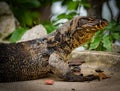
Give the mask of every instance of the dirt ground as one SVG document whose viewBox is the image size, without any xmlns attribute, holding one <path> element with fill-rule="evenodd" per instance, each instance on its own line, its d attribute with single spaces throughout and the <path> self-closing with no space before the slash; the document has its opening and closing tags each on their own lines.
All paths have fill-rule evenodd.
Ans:
<svg viewBox="0 0 120 91">
<path fill-rule="evenodd" d="M 18 82 L 6 83 L 0 83 L 0 91 L 120 91 L 120 74 L 113 74 L 112 73 L 111 78 L 100 81 L 97 80 L 89 82 L 68 82 L 60 81 L 56 79 L 56 80 L 53 78 L 46 78 L 37 80 L 25 81 Z M 45 85 L 44 82 L 47 79 L 51 79 L 55 80 L 55 83 L 52 85 Z"/>
</svg>

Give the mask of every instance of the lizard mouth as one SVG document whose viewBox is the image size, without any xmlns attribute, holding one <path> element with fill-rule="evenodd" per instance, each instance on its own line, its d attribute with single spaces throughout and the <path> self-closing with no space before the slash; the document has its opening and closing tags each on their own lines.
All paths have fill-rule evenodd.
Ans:
<svg viewBox="0 0 120 91">
<path fill-rule="evenodd" d="M 108 25 L 108 21 L 104 19 L 101 19 L 97 25 L 96 28 L 99 29 L 103 29 Z"/>
</svg>

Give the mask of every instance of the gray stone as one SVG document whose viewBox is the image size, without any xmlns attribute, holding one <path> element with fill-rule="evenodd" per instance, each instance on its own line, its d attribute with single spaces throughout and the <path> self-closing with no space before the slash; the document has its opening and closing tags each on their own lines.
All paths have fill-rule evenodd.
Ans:
<svg viewBox="0 0 120 91">
<path fill-rule="evenodd" d="M 7 3 L 3 2 L 0 2 L 0 41 L 1 41 L 6 37 L 12 33 L 15 29 L 16 27 L 15 22 L 16 20 L 9 7 Z"/>
<path fill-rule="evenodd" d="M 79 58 L 81 60 L 87 62 L 83 64 L 82 63 L 81 69 L 83 69 L 82 71 L 87 74 L 94 73 L 95 73 L 95 69 L 100 69 L 111 73 L 114 72 L 120 72 L 120 54 L 118 53 L 109 52 L 95 51 L 73 51 L 72 53 L 72 57 L 75 58 Z"/>
<path fill-rule="evenodd" d="M 43 26 L 44 25 L 38 24 L 40 25 L 37 25 L 32 28 L 26 32 L 18 42 L 24 41 L 31 40 L 39 38 L 41 38 L 47 35 L 47 31 L 46 30 Z"/>
</svg>

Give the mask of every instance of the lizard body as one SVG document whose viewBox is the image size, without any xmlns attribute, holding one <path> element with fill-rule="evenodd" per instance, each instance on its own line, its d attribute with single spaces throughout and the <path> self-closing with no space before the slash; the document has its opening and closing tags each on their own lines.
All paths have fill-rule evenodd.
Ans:
<svg viewBox="0 0 120 91">
<path fill-rule="evenodd" d="M 77 16 L 79 17 L 76 17 L 64 24 L 55 31 L 47 36 L 43 38 L 27 41 L 23 42 L 6 44 L 2 43 L 0 43 L 0 82 L 20 81 L 37 79 L 41 78 L 46 77 L 48 73 L 52 71 L 55 74 L 59 76 L 60 76 L 66 73 L 69 69 L 68 65 L 66 62 L 69 55 L 72 51 L 72 50 L 86 42 L 91 39 L 91 38 L 94 34 L 94 33 L 100 29 L 102 29 L 107 25 L 107 21 L 103 19 L 98 19 L 87 17 L 83 17 Z"/>
</svg>

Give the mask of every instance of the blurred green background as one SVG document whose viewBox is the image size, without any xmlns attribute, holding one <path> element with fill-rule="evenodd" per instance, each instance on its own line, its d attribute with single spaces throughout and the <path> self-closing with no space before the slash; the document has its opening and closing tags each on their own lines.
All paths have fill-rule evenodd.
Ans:
<svg viewBox="0 0 120 91">
<path fill-rule="evenodd" d="M 105 31 L 98 31 L 92 39 L 87 43 L 83 45 L 85 49 L 94 50 L 111 51 L 112 49 L 112 44 L 118 42 L 119 44 L 120 38 L 120 0 L 1 0 L 8 3 L 13 13 L 16 18 L 20 23 L 20 26 L 17 27 L 15 31 L 11 34 L 10 38 L 9 38 L 11 42 L 14 42 L 20 39 L 22 35 L 26 32 L 27 29 L 29 29 L 38 24 L 43 24 L 46 29 L 48 34 L 55 30 L 59 25 L 64 23 L 65 22 L 78 15 L 83 16 L 88 16 L 93 17 L 104 18 L 108 20 L 109 22 L 108 26 L 105 29 Z M 17 39 L 15 38 L 17 35 Z"/>
</svg>

